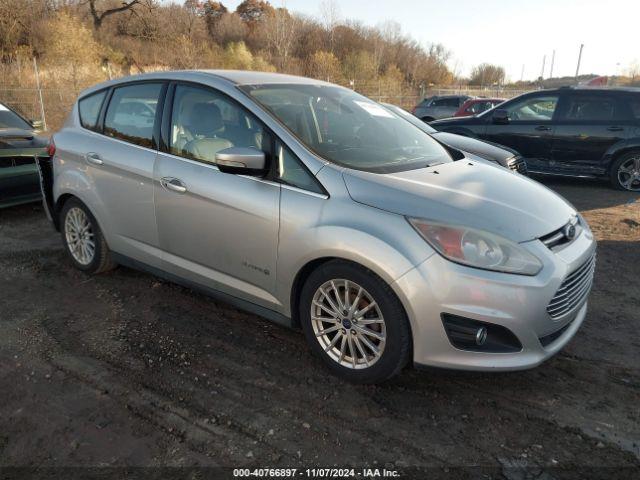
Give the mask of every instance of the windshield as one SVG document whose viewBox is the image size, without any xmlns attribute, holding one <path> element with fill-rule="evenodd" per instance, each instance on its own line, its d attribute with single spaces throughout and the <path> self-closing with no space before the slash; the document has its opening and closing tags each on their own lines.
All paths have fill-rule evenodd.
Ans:
<svg viewBox="0 0 640 480">
<path fill-rule="evenodd" d="M 437 133 L 437 130 L 430 126 L 425 122 L 398 106 L 390 104 L 382 103 L 383 107 L 384 106 L 402 118 L 408 121 L 423 131 L 429 134 Z"/>
<path fill-rule="evenodd" d="M 31 130 L 34 129 L 27 122 L 14 112 L 2 104 L 0 102 L 0 128 L 15 128 Z"/>
<path fill-rule="evenodd" d="M 426 167 L 452 161 L 445 149 L 422 130 L 377 103 L 350 90 L 336 86 L 287 84 L 271 84 L 240 87 L 256 101 L 267 109 L 310 149 L 322 157 L 336 164 L 355 169 L 379 173 L 390 173 Z"/>
</svg>

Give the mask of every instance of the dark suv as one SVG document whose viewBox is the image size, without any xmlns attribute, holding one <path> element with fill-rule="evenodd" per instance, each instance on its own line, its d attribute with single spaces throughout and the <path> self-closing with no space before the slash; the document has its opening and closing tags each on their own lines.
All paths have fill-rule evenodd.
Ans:
<svg viewBox="0 0 640 480">
<path fill-rule="evenodd" d="M 616 188 L 640 192 L 640 89 L 628 88 L 595 88 L 565 87 L 554 90 L 545 90 L 527 93 L 506 102 L 477 116 L 436 121 L 430 124 L 436 129 L 486 140 L 513 148 L 525 157 L 529 172 L 534 173 L 586 177 L 608 177 Z"/>
</svg>

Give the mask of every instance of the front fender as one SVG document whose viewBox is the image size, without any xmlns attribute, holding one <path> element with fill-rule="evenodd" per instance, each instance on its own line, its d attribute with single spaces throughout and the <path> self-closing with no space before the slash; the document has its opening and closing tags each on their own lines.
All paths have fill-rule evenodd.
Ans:
<svg viewBox="0 0 640 480">
<path fill-rule="evenodd" d="M 365 232 L 336 225 L 319 227 L 307 232 L 306 239 L 291 237 L 281 243 L 279 251 L 288 251 L 288 255 L 282 255 L 278 264 L 278 286 L 278 297 L 282 299 L 282 304 L 286 309 L 291 307 L 291 295 L 294 290 L 294 283 L 299 273 L 310 263 L 324 259 L 339 259 L 354 262 L 372 271 L 393 288 L 396 280 L 435 253 L 421 238 L 421 254 L 397 242 L 390 243 Z M 300 244 L 304 245 L 304 253 L 299 255 L 291 255 Z M 412 229 L 406 233 L 417 236 Z M 292 312 L 286 310 L 285 314 L 290 316 Z"/>
<path fill-rule="evenodd" d="M 283 188 L 281 194 L 281 215 L 278 250 L 276 295 L 283 306 L 285 315 L 291 315 L 291 298 L 299 274 L 309 264 L 321 259 L 338 258 L 359 264 L 372 271 L 392 286 L 397 279 L 435 253 L 433 249 L 417 234 L 405 217 L 353 201 L 348 194 L 340 171 L 334 167 L 324 167 L 319 178 L 331 193 L 331 198 L 308 195 Z"/>
</svg>

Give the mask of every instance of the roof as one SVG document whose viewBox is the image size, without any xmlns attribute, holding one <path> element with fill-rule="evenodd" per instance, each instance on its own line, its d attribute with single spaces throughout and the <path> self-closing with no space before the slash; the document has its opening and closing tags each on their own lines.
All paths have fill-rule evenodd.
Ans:
<svg viewBox="0 0 640 480">
<path fill-rule="evenodd" d="M 269 72 L 246 71 L 240 70 L 199 70 L 199 72 L 214 75 L 225 79 L 237 85 L 258 84 L 324 84 L 329 85 L 330 83 L 315 79 L 305 77 Z"/>
<path fill-rule="evenodd" d="M 496 101 L 500 101 L 502 102 L 506 100 L 504 98 L 492 97 L 475 97 L 470 99 L 466 101 L 469 102 L 477 102 Z"/>
<path fill-rule="evenodd" d="M 441 99 L 452 98 L 466 98 L 470 99 L 475 98 L 467 94 L 448 94 L 444 95 L 434 95 L 433 98 Z M 425 97 L 428 98 L 430 97 Z"/>
<path fill-rule="evenodd" d="M 232 70 L 171 70 L 165 71 L 158 71 L 127 76 L 114 79 L 96 84 L 86 89 L 80 93 L 81 97 L 99 90 L 113 86 L 133 81 L 152 80 L 195 80 L 207 75 L 230 83 L 234 85 L 286 84 L 330 85 L 334 86 L 336 85 L 324 81 L 298 76 L 267 72 Z"/>
<path fill-rule="evenodd" d="M 640 93 L 640 87 L 620 86 L 600 86 L 578 85 L 575 86 L 563 86 L 548 90 L 575 90 L 598 91 L 619 91 L 636 93 Z"/>
</svg>

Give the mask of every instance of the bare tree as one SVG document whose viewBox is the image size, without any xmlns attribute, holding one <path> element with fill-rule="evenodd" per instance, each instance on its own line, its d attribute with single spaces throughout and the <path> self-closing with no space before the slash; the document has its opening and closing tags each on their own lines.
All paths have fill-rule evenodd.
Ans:
<svg viewBox="0 0 640 480">
<path fill-rule="evenodd" d="M 335 0 L 324 0 L 320 5 L 320 14 L 322 23 L 328 35 L 329 43 L 329 51 L 334 54 L 335 38 L 335 31 L 341 20 L 339 7 Z"/>
<path fill-rule="evenodd" d="M 297 18 L 293 16 L 284 8 L 277 8 L 273 14 L 268 16 L 263 23 L 263 33 L 266 40 L 269 52 L 272 57 L 272 61 L 279 70 L 287 70 L 288 62 L 299 27 L 299 22 Z"/>
<path fill-rule="evenodd" d="M 100 29 L 105 18 L 112 15 L 118 13 L 132 10 L 135 6 L 141 3 L 141 0 L 133 0 L 123 1 L 120 6 L 106 9 L 99 13 L 96 7 L 97 0 L 87 0 L 89 7 L 90 12 L 93 20 L 93 24 L 96 31 Z"/>
<path fill-rule="evenodd" d="M 479 85 L 481 86 L 498 84 L 499 85 L 503 83 L 505 79 L 505 71 L 503 67 L 485 63 L 483 63 L 473 68 L 470 77 L 470 83 L 474 85 Z"/>
<path fill-rule="evenodd" d="M 631 79 L 631 83 L 634 83 L 637 77 L 640 76 L 640 63 L 636 60 L 631 63 L 628 69 L 628 75 Z"/>
</svg>

